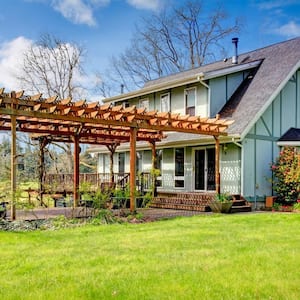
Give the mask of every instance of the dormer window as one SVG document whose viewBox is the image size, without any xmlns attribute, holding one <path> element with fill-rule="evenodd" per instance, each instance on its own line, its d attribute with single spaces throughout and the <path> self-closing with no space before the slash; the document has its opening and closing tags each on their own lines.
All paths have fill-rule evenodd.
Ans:
<svg viewBox="0 0 300 300">
<path fill-rule="evenodd" d="M 185 89 L 185 114 L 187 114 L 191 116 L 195 116 L 195 112 L 196 94 L 196 87 L 192 88 Z"/>
<path fill-rule="evenodd" d="M 170 112 L 170 93 L 165 93 L 167 94 L 162 94 L 160 98 L 160 108 L 161 112 Z"/>
</svg>

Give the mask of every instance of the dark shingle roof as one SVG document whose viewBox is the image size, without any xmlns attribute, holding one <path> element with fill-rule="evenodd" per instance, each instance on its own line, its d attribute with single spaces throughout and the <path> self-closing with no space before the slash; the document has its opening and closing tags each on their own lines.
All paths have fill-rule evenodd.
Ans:
<svg viewBox="0 0 300 300">
<path fill-rule="evenodd" d="M 245 135 L 250 128 L 277 95 L 284 84 L 288 81 L 290 76 L 300 67 L 300 38 L 293 39 L 239 55 L 239 63 L 243 64 L 261 60 L 260 66 L 258 67 L 254 76 L 241 90 L 232 101 L 232 107 L 227 107 L 222 110 L 223 116 L 229 118 L 228 112 L 230 111 L 230 117 L 236 121 L 228 128 L 228 134 Z M 193 69 L 147 82 L 144 87 L 149 87 L 153 86 L 153 88 L 157 85 L 195 76 L 202 72 L 204 73 L 228 68 L 232 66 L 230 59 L 225 62 L 220 61 Z"/>
<path fill-rule="evenodd" d="M 290 128 L 286 133 L 282 135 L 278 141 L 282 142 L 291 141 L 299 141 L 300 143 L 300 128 Z"/>
</svg>

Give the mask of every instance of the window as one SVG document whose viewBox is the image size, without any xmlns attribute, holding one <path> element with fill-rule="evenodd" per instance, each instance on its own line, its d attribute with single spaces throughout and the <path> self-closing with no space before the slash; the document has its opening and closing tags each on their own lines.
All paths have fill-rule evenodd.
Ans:
<svg viewBox="0 0 300 300">
<path fill-rule="evenodd" d="M 119 153 L 118 162 L 118 172 L 122 174 L 125 172 L 125 153 Z"/>
<path fill-rule="evenodd" d="M 184 148 L 176 148 L 175 151 L 175 187 L 184 187 Z"/>
<path fill-rule="evenodd" d="M 146 108 L 147 111 L 149 111 L 149 99 L 147 98 L 143 98 L 145 99 L 141 99 L 139 102 L 139 107 L 142 108 Z"/>
<path fill-rule="evenodd" d="M 195 116 L 195 111 L 196 93 L 196 89 L 194 88 L 190 88 L 185 90 L 185 102 L 186 112 L 184 113 L 191 115 L 191 116 Z"/>
<path fill-rule="evenodd" d="M 136 172 L 137 174 L 142 171 L 142 152 L 136 152 Z"/>
<path fill-rule="evenodd" d="M 160 106 L 161 112 L 170 112 L 170 94 L 168 93 L 166 94 L 161 95 L 160 100 L 161 98 L 161 108 Z"/>
</svg>

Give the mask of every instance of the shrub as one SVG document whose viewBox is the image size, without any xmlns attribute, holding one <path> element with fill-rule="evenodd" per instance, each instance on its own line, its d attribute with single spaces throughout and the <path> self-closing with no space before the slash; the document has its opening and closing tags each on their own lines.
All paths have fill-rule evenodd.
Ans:
<svg viewBox="0 0 300 300">
<path fill-rule="evenodd" d="M 298 198 L 300 193 L 300 153 L 293 147 L 284 147 L 280 154 L 275 163 L 271 165 L 271 169 L 273 173 L 273 179 L 272 181 L 273 185 L 273 189 L 276 193 L 281 201 L 295 202 Z"/>
</svg>

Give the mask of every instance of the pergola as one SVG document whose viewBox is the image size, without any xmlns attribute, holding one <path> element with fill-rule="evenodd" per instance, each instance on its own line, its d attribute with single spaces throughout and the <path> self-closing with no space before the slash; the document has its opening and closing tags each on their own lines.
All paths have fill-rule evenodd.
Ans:
<svg viewBox="0 0 300 300">
<path fill-rule="evenodd" d="M 136 185 L 135 181 L 136 173 L 136 141 L 148 141 L 152 150 L 153 162 L 156 154 L 155 143 L 163 138 L 163 131 L 180 132 L 214 136 L 216 151 L 216 166 L 215 170 L 216 192 L 220 193 L 219 156 L 219 135 L 227 136 L 226 129 L 234 121 L 216 118 L 202 118 L 198 116 L 181 115 L 167 112 L 147 111 L 143 108 L 132 106 L 125 108 L 121 105 L 106 104 L 102 105 L 98 102 L 89 103 L 84 100 L 74 102 L 70 98 L 60 99 L 56 96 L 45 98 L 40 94 L 30 96 L 24 95 L 24 91 L 5 93 L 3 87 L 0 91 L 0 130 L 10 130 L 12 139 L 11 146 L 11 165 L 12 219 L 15 218 L 14 196 L 16 191 L 16 131 L 32 133 L 49 140 L 60 142 L 72 142 L 74 146 L 74 206 L 78 206 L 79 168 L 79 143 L 106 145 L 112 152 L 120 143 L 130 142 L 130 210 L 135 211 L 135 194 Z"/>
</svg>

